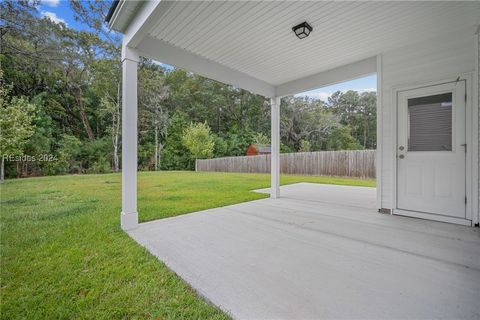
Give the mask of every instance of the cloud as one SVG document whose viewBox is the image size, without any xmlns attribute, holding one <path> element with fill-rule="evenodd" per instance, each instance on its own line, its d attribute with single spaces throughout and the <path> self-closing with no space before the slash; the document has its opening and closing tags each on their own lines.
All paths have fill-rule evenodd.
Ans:
<svg viewBox="0 0 480 320">
<path fill-rule="evenodd" d="M 367 92 L 376 92 L 377 90 L 377 88 L 364 88 L 362 89 L 352 89 L 350 90 L 356 91 L 360 93 Z"/>
<path fill-rule="evenodd" d="M 52 7 L 57 7 L 59 5 L 60 1 L 61 0 L 42 0 L 41 3 L 47 6 Z"/>
<path fill-rule="evenodd" d="M 55 13 L 47 11 L 41 11 L 42 17 L 46 17 L 47 18 L 53 22 L 57 24 L 58 24 L 62 23 L 66 25 L 64 26 L 68 26 L 68 25 L 65 20 L 57 16 Z"/>
</svg>

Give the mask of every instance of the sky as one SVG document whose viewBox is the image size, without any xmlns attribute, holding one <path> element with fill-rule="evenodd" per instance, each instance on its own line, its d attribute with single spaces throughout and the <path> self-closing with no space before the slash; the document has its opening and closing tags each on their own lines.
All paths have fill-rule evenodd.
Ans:
<svg viewBox="0 0 480 320">
<path fill-rule="evenodd" d="M 317 98 L 321 100 L 326 101 L 334 92 L 339 91 L 346 92 L 344 91 L 352 90 L 362 92 L 376 91 L 377 81 L 376 74 L 368 76 L 359 78 L 354 80 L 348 81 L 325 87 L 305 92 L 295 95 L 296 96 L 308 96 L 312 98 Z"/>
<path fill-rule="evenodd" d="M 364 77 L 349 81 L 297 94 L 296 96 L 307 96 L 320 99 L 326 101 L 331 94 L 337 91 L 341 91 L 344 92 L 349 90 L 353 90 L 361 92 L 372 91 L 376 91 L 376 75 L 373 75 Z M 73 13 L 67 0 L 41 0 L 40 6 L 40 10 L 41 15 L 57 23 L 61 22 L 66 24 L 69 27 L 79 30 L 85 30 L 89 28 L 74 20 Z M 168 69 L 173 68 L 169 66 L 161 64 Z"/>
<path fill-rule="evenodd" d="M 69 27 L 79 30 L 84 30 L 89 29 L 80 23 L 75 21 L 73 16 L 73 12 L 70 8 L 69 2 L 65 0 L 41 0 L 39 10 L 41 15 L 48 18 L 54 22 L 58 23 L 60 22 L 64 23 Z"/>
</svg>

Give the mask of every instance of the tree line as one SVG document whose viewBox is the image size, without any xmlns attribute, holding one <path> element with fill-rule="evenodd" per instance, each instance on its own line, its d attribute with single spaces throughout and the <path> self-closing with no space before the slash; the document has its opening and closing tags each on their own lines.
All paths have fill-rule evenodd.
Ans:
<svg viewBox="0 0 480 320">
<path fill-rule="evenodd" d="M 84 173 L 119 172 L 121 159 L 121 72 L 119 35 L 108 31 L 103 23 L 110 4 L 106 1 L 88 2 L 73 0 L 69 3 L 77 21 L 86 26 L 79 31 L 40 15 L 38 1 L 4 1 L 0 3 L 1 18 L 0 75 L 0 152 L 7 177 Z M 247 91 L 143 58 L 139 65 L 138 76 L 139 119 L 138 160 L 139 170 L 187 170 L 193 168 L 195 158 L 201 158 L 244 155 L 249 143 L 270 143 L 270 108 L 268 99 Z M 290 96 L 281 99 L 281 152 L 352 149 L 370 149 L 376 147 L 376 92 L 338 91 L 325 101 L 308 97 Z"/>
</svg>

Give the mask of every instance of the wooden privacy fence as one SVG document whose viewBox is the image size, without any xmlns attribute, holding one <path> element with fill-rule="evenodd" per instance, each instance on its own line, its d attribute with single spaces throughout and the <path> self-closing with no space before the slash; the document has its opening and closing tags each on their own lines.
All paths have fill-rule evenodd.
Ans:
<svg viewBox="0 0 480 320">
<path fill-rule="evenodd" d="M 281 173 L 286 174 L 311 175 L 322 175 L 367 178 L 375 178 L 376 168 L 376 150 L 352 150 L 350 151 L 327 151 L 296 153 L 286 153 L 280 155 L 280 161 Z M 196 160 L 196 171 L 232 172 L 251 173 L 270 173 L 270 155 L 259 155 L 255 156 L 249 156 L 229 157 L 210 159 Z"/>
</svg>

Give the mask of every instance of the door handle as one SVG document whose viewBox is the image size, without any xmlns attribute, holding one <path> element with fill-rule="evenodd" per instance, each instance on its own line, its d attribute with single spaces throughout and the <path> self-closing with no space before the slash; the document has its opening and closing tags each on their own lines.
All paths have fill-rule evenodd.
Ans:
<svg viewBox="0 0 480 320">
<path fill-rule="evenodd" d="M 404 159 L 406 157 L 402 154 L 398 156 L 400 159 Z"/>
</svg>

